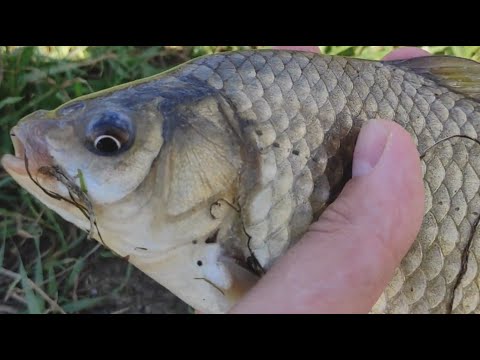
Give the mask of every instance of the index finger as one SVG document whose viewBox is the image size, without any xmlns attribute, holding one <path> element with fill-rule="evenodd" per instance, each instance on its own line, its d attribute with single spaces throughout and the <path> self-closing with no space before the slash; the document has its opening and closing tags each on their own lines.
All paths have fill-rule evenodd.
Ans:
<svg viewBox="0 0 480 360">
<path fill-rule="evenodd" d="M 303 51 L 308 52 L 319 53 L 319 47 L 317 46 L 272 46 L 272 49 L 281 50 L 286 50 Z"/>
<path fill-rule="evenodd" d="M 396 49 L 391 52 L 384 57 L 384 60 L 400 60 L 413 58 L 426 56 L 430 56 L 431 54 L 427 51 L 420 48 L 414 47 L 404 47 L 402 48 Z"/>
</svg>

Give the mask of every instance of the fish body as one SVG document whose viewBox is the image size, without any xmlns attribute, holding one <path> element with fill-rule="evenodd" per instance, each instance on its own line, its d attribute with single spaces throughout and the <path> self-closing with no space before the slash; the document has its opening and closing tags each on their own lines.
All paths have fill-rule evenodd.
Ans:
<svg viewBox="0 0 480 360">
<path fill-rule="evenodd" d="M 225 313 L 307 230 L 309 226 L 336 197 L 350 177 L 353 150 L 361 125 L 370 119 L 381 118 L 396 121 L 412 135 L 422 159 L 426 197 L 424 222 L 417 239 L 372 311 L 376 313 L 480 313 L 480 278 L 477 261 L 480 257 L 480 241 L 475 232 L 480 206 L 480 148 L 476 142 L 480 129 L 480 63 L 452 57 L 428 57 L 399 61 L 372 61 L 299 52 L 257 50 L 212 55 L 193 60 L 162 74 L 76 99 L 50 112 L 36 112 L 23 119 L 11 132 L 17 156 L 6 155 L 1 163 L 18 183 L 67 220 L 86 230 L 92 229 L 92 223 L 78 207 L 47 194 L 34 183 L 26 170 L 25 157 L 35 180 L 44 188 L 67 199 L 75 196 L 75 189 L 92 208 L 97 226 L 92 235 L 199 311 Z M 39 170 L 46 167 L 59 169 L 56 177 Z"/>
</svg>

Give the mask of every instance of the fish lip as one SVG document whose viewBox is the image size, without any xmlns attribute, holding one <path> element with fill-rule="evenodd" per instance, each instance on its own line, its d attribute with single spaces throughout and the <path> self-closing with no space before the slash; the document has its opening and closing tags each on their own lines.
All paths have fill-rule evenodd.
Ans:
<svg viewBox="0 0 480 360">
<path fill-rule="evenodd" d="M 24 160 L 25 156 L 25 147 L 19 137 L 16 133 L 17 127 L 15 127 L 11 130 L 10 137 L 11 135 L 11 139 L 14 149 L 15 157 L 20 158 L 18 159 Z"/>
<path fill-rule="evenodd" d="M 14 155 L 10 154 L 5 154 L 1 160 L 1 164 L 7 172 L 13 172 L 19 175 L 23 176 L 27 176 L 29 171 L 32 175 L 38 176 L 39 174 L 38 170 L 40 167 L 32 156 L 28 156 L 28 172 L 27 169 L 27 162 L 26 160 L 27 148 L 25 145 L 26 140 L 21 136 L 21 132 L 19 131 L 19 127 L 18 125 L 11 129 L 10 135 L 11 139 L 14 149 Z"/>
<path fill-rule="evenodd" d="M 14 127 L 10 133 L 11 140 L 14 148 L 14 155 L 10 154 L 6 154 L 2 157 L 1 162 L 2 165 L 7 172 L 13 172 L 19 175 L 27 176 L 27 172 L 25 164 L 25 147 L 17 134 L 18 127 Z"/>
<path fill-rule="evenodd" d="M 26 176 L 28 174 L 27 173 L 25 165 L 25 160 L 10 154 L 5 154 L 1 159 L 1 164 L 2 166 L 7 172 L 11 174 L 12 172 L 22 176 Z"/>
</svg>

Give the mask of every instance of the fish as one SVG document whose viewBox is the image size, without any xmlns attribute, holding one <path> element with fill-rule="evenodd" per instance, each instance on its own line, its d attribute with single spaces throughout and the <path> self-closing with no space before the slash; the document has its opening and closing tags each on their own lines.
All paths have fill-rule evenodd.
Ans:
<svg viewBox="0 0 480 360">
<path fill-rule="evenodd" d="M 21 119 L 10 132 L 15 154 L 4 155 L 0 162 L 17 183 L 45 205 L 148 275 L 192 307 L 204 313 L 225 313 L 299 240 L 309 227 L 335 199 L 351 176 L 353 150 L 360 128 L 370 119 L 380 118 L 395 121 L 410 133 L 421 158 L 425 192 L 425 213 L 420 233 L 389 284 L 372 309 L 370 313 L 480 313 L 480 240 L 476 231 L 480 209 L 480 146 L 480 64 L 472 60 L 449 56 L 427 56 L 404 60 L 377 61 L 284 50 L 248 50 L 215 54 L 194 59 L 162 73 L 74 99 L 51 111 L 39 110 Z"/>
</svg>

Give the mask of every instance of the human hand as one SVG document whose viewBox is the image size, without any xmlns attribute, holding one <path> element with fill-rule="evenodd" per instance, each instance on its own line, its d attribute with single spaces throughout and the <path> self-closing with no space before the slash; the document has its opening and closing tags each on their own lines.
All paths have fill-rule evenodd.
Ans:
<svg viewBox="0 0 480 360">
<path fill-rule="evenodd" d="M 419 155 L 409 133 L 393 121 L 370 120 L 361 129 L 354 152 L 352 177 L 334 203 L 330 205 L 299 242 L 288 251 L 233 309 L 230 313 L 365 313 L 369 312 L 393 276 L 394 272 L 412 244 L 420 228 L 424 213 L 424 192 Z M 403 59 L 429 55 L 426 51 L 416 48 L 400 48 L 386 56 L 385 60 Z M 318 47 L 275 47 L 286 49 L 309 51 L 318 51 Z"/>
</svg>

